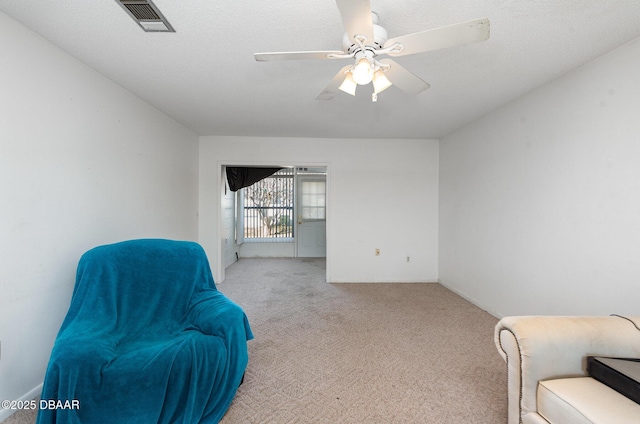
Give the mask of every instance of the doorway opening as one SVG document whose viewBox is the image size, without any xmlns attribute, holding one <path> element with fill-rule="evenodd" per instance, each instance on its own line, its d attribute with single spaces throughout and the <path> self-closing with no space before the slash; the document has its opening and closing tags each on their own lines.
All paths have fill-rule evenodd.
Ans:
<svg viewBox="0 0 640 424">
<path fill-rule="evenodd" d="M 249 186 L 233 192 L 227 189 L 223 192 L 221 217 L 224 230 L 223 262 L 225 268 L 241 258 L 270 257 L 326 257 L 327 245 L 327 166 L 285 166 L 273 174 Z"/>
</svg>

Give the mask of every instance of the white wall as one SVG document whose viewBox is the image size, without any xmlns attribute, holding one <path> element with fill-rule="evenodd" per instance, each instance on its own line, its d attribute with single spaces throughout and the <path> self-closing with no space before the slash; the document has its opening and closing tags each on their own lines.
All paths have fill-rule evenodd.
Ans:
<svg viewBox="0 0 640 424">
<path fill-rule="evenodd" d="M 220 214 L 221 166 L 226 164 L 239 165 L 274 165 L 327 166 L 328 203 L 327 208 L 327 279 L 331 282 L 417 282 L 436 281 L 438 274 L 437 230 L 438 212 L 438 140 L 379 140 L 266 138 L 246 137 L 200 137 L 200 241 L 206 250 L 212 263 L 218 258 L 214 271 L 217 281 L 223 281 L 224 271 L 219 259 L 224 240 Z M 381 249 L 381 256 L 373 256 L 376 248 Z M 406 256 L 411 256 L 411 263 L 405 263 Z"/>
<path fill-rule="evenodd" d="M 291 258 L 296 256 L 296 247 L 294 242 L 247 242 L 245 239 L 244 243 L 238 246 L 239 254 L 239 258 L 251 258 L 270 257 L 268 258 L 280 257 Z"/>
<path fill-rule="evenodd" d="M 440 155 L 440 279 L 442 283 L 498 316 L 526 314 L 638 314 L 640 292 L 640 40 L 636 40 L 529 94 L 441 140 Z"/>
<path fill-rule="evenodd" d="M 231 191 L 228 187 L 223 191 L 221 199 L 222 221 L 224 242 L 223 259 L 223 265 L 225 268 L 236 262 L 237 246 L 235 242 L 236 238 L 236 208 L 237 198 L 236 193 Z"/>
<path fill-rule="evenodd" d="M 137 98 L 51 45 L 0 12 L 0 249 L 0 399 L 17 399 L 38 395 L 53 342 L 69 304 L 78 259 L 84 251 L 97 245 L 133 238 L 150 237 L 197 239 L 198 137 Z M 0 422 L 12 412 L 0 409 Z"/>
</svg>

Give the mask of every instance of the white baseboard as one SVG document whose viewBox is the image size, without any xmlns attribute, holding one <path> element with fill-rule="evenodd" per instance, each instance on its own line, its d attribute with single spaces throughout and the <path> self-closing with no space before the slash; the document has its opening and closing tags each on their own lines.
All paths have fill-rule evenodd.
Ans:
<svg viewBox="0 0 640 424">
<path fill-rule="evenodd" d="M 468 296 L 464 293 L 446 284 L 440 280 L 438 280 L 438 283 L 449 290 L 455 293 L 464 299 L 498 319 L 505 317 L 491 308 L 487 307 L 480 302 L 475 299 Z"/>
<path fill-rule="evenodd" d="M 405 280 L 400 280 L 396 279 L 386 280 L 368 281 L 359 279 L 359 280 L 341 279 L 337 281 L 327 281 L 327 283 L 336 284 L 387 284 L 391 283 L 404 284 L 439 284 L 437 280 L 433 279 Z"/>
<path fill-rule="evenodd" d="M 21 401 L 27 401 L 32 400 L 38 398 L 41 394 L 43 385 L 42 383 L 37 386 L 19 398 L 14 400 Z M 18 410 L 4 409 L 0 409 L 0 424 L 16 412 Z"/>
</svg>

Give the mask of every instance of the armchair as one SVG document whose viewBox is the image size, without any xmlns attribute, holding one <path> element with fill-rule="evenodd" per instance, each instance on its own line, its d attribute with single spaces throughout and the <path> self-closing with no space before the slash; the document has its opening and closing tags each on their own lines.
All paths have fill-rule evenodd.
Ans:
<svg viewBox="0 0 640 424">
<path fill-rule="evenodd" d="M 42 399 L 78 406 L 64 409 L 41 409 L 37 418 L 37 424 L 70 423 L 217 423 L 227 410 L 243 377 L 248 362 L 247 341 L 253 338 L 249 323 L 242 309 L 217 290 L 204 250 L 197 243 L 154 239 L 128 241 L 94 248 L 85 253 L 80 260 L 70 306 L 53 347 L 42 391 Z"/>
</svg>

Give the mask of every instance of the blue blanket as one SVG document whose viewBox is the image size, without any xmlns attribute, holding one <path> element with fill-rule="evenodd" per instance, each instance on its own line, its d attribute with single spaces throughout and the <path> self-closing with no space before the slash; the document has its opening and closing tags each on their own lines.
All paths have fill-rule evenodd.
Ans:
<svg viewBox="0 0 640 424">
<path fill-rule="evenodd" d="M 78 266 L 75 286 L 69 310 L 55 341 L 45 378 L 37 424 L 70 423 L 92 424 L 97 423 L 217 423 L 228 408 L 242 379 L 248 360 L 247 343 L 253 336 L 246 316 L 241 308 L 217 290 L 205 253 L 197 243 L 154 239 L 129 241 L 94 248 L 83 255 Z"/>
</svg>

